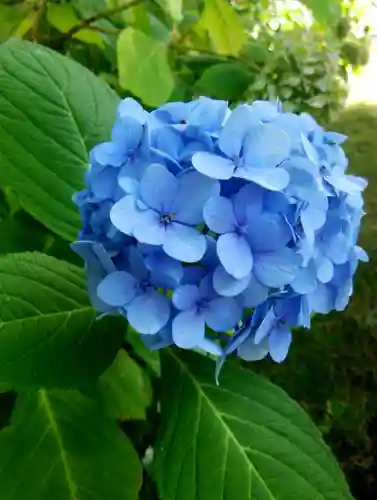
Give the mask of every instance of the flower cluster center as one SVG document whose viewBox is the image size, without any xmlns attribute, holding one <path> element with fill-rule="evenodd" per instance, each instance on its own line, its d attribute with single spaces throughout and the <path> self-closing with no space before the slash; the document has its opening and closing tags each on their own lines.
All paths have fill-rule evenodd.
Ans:
<svg viewBox="0 0 377 500">
<path fill-rule="evenodd" d="M 160 221 L 165 227 L 172 223 L 175 214 L 170 212 L 166 212 L 168 213 L 161 213 L 160 216 Z"/>
</svg>

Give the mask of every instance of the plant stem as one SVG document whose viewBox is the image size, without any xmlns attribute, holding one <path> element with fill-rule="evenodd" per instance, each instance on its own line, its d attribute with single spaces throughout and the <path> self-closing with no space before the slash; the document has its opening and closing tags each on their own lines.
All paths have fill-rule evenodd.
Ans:
<svg viewBox="0 0 377 500">
<path fill-rule="evenodd" d="M 43 20 L 47 5 L 47 0 L 41 0 L 39 4 L 36 9 L 36 15 L 34 21 L 34 22 L 31 28 L 31 32 L 32 40 L 36 42 L 38 42 L 40 38 L 41 32 L 41 25 Z"/>
<path fill-rule="evenodd" d="M 68 41 L 79 31 L 83 29 L 92 29 L 91 25 L 99 20 L 104 19 L 129 9 L 138 5 L 144 2 L 146 0 L 131 0 L 131 1 L 110 9 L 100 12 L 89 17 L 81 20 L 77 25 L 73 26 L 70 30 L 59 37 L 56 41 L 52 43 L 52 48 L 57 49 L 61 49 L 67 41 Z"/>
</svg>

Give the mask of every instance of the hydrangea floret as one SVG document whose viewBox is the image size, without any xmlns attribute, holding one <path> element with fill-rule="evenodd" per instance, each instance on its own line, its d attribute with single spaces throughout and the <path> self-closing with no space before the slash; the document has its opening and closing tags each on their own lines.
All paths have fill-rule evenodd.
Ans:
<svg viewBox="0 0 377 500">
<path fill-rule="evenodd" d="M 245 360 L 257 360 L 269 356 L 278 363 L 286 358 L 292 339 L 292 328 L 309 327 L 312 314 L 345 309 L 352 294 L 353 277 L 359 261 L 368 261 L 365 251 L 357 245 L 360 222 L 364 214 L 362 193 L 367 184 L 365 180 L 347 173 L 348 160 L 342 148 L 346 137 L 339 133 L 326 131 L 309 115 L 284 112 L 280 103 L 257 101 L 230 109 L 227 102 L 201 97 L 195 101 L 168 103 L 149 113 L 132 98 L 120 102 L 110 141 L 98 145 L 91 151 L 85 179 L 86 188 L 75 195 L 74 200 L 80 212 L 83 226 L 73 248 L 85 261 L 89 292 L 93 305 L 100 314 L 123 315 L 152 350 L 174 344 L 183 349 L 200 349 L 219 357 L 218 369 L 228 354 L 236 353 Z"/>
</svg>

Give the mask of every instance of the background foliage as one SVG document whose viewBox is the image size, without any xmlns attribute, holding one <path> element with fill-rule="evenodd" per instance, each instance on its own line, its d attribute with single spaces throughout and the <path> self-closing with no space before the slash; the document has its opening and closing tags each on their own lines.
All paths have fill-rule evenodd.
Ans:
<svg viewBox="0 0 377 500">
<path fill-rule="evenodd" d="M 108 480 L 104 471 L 113 470 L 111 498 L 136 499 L 143 475 L 136 456 L 143 458 L 144 478 L 140 498 L 156 499 L 156 488 L 149 473 L 149 447 L 156 437 L 156 426 L 162 417 L 163 425 L 173 426 L 164 413 L 160 416 L 155 401 L 160 389 L 157 376 L 160 372 L 160 359 L 145 348 L 131 330 L 124 339 L 123 326 L 113 319 L 95 324 L 93 309 L 89 306 L 79 260 L 69 247 L 81 223 L 70 201 L 71 193 L 81 187 L 88 149 L 109 134 L 118 97 L 135 96 L 149 109 L 169 100 L 186 100 L 202 94 L 234 103 L 248 99 L 282 98 L 286 109 L 309 112 L 351 137 L 346 146 L 354 172 L 372 180 L 367 202 L 372 213 L 375 207 L 376 146 L 377 110 L 365 107 L 341 111 L 347 94 L 348 76 L 369 61 L 369 32 L 360 28 L 356 2 L 316 0 L 299 2 L 202 0 L 62 0 L 4 0 L 0 1 L 0 254 L 12 254 L 0 260 L 1 290 L 0 359 L 0 428 L 7 426 L 0 437 L 0 459 L 9 464 L 0 473 L 4 497 L 46 500 L 59 488 L 63 499 L 89 498 L 90 490 L 101 491 L 106 499 Z M 376 346 L 373 266 L 360 270 L 351 307 L 345 313 L 317 319 L 311 332 L 297 332 L 290 359 L 284 365 L 254 364 L 252 368 L 266 374 L 309 411 L 339 459 L 357 499 L 372 499 L 377 473 L 376 381 Z M 226 414 L 225 402 L 213 386 L 204 390 L 208 368 L 203 363 L 197 383 L 190 376 L 191 357 L 166 361 L 167 377 L 175 377 L 178 363 L 186 365 L 187 379 L 180 382 L 189 392 L 193 404 L 204 397 L 209 410 Z M 14 483 L 15 435 L 30 446 L 23 451 L 27 456 L 42 443 L 38 459 L 43 461 L 45 468 L 31 464 L 23 469 L 24 482 Z M 364 245 L 372 257 L 377 252 L 375 222 L 370 216 L 363 230 Z M 91 455 L 95 477 L 87 478 L 85 461 L 77 460 L 76 441 L 83 443 L 82 435 L 90 436 L 83 451 Z M 51 467 L 49 479 L 42 490 L 22 489 L 22 485 Z M 161 472 L 160 489 L 173 499 L 178 471 L 173 469 L 167 481 Z M 10 37 L 38 42 L 56 51 L 53 56 L 36 45 L 19 48 L 20 39 L 7 42 Z M 133 486 L 127 490 L 127 480 L 118 485 L 117 476 L 124 474 L 118 460 L 126 462 Z M 252 424 L 257 427 L 273 408 L 265 401 L 265 408 Z M 159 456 L 156 467 L 166 472 L 169 450 Z M 250 379 L 249 406 L 259 387 L 258 378 Z M 318 487 L 332 488 L 329 477 L 318 475 Z M 206 499 L 217 499 L 213 483 L 204 481 L 201 488 L 212 488 Z M 33 250 L 46 254 L 38 258 L 16 253 Z M 249 459 L 246 453 L 235 464 L 242 469 Z M 181 453 L 189 453 L 186 442 L 177 443 Z M 247 448 L 251 434 L 234 451 Z M 201 420 L 201 432 L 207 434 L 206 419 Z M 223 386 L 232 385 L 232 370 Z M 123 433 L 114 425 L 114 418 L 121 422 Z M 175 392 L 173 405 L 183 404 Z M 229 439 L 219 431 L 216 441 Z M 324 453 L 320 445 L 314 445 L 319 454 Z M 160 434 L 160 444 L 168 438 Z M 61 363 L 50 363 L 61 356 Z M 76 62 L 92 71 L 84 71 Z M 286 490 L 287 499 L 294 491 Z M 270 437 L 268 426 L 263 431 Z"/>
</svg>

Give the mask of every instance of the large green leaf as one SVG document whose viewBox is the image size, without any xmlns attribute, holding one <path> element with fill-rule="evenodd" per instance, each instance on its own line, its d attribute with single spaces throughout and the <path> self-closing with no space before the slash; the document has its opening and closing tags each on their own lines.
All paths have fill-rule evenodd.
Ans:
<svg viewBox="0 0 377 500">
<path fill-rule="evenodd" d="M 244 44 L 247 38 L 246 33 L 236 12 L 226 0 L 205 0 L 205 8 L 203 12 L 203 24 L 206 28 L 208 32 L 213 45 L 216 51 L 221 54 L 237 56 Z"/>
<path fill-rule="evenodd" d="M 44 251 L 47 241 L 51 236 L 44 227 L 24 211 L 20 211 L 13 216 L 0 221 L 0 232 L 1 236 L 0 241 L 0 254 L 12 253 L 26 251 Z"/>
<path fill-rule="evenodd" d="M 174 79 L 168 63 L 167 52 L 167 45 L 154 38 L 148 36 L 141 32 L 130 27 L 123 30 L 118 39 L 118 56 L 119 78 L 120 85 L 131 92 L 136 96 L 143 100 L 146 105 L 154 107 L 166 102 L 169 98 L 174 88 Z"/>
<path fill-rule="evenodd" d="M 44 47 L 21 40 L 12 39 L 0 47 L 0 183 L 10 186 L 18 196 L 25 209 L 49 228 L 67 239 L 74 239 L 80 226 L 79 216 L 71 201 L 72 194 L 83 187 L 83 176 L 87 163 L 87 151 L 97 143 L 107 139 L 110 133 L 118 98 L 104 82 L 76 62 Z"/>
<path fill-rule="evenodd" d="M 236 499 L 249 500 L 351 500 L 345 480 L 331 453 L 322 440 L 320 434 L 303 410 L 280 389 L 264 379 L 242 368 L 226 366 L 222 373 L 219 387 L 214 383 L 214 362 L 197 354 L 166 350 L 162 356 L 162 427 L 156 447 L 156 475 L 161 497 L 165 500 L 232 500 Z"/>
<path fill-rule="evenodd" d="M 17 403 L 11 426 L 0 432 L 0 486 L 1 500 L 137 500 L 141 482 L 141 467 L 136 453 L 127 437 L 117 428 L 116 423 L 102 413 L 95 402 L 75 391 L 51 392 L 41 390 L 37 392 L 22 394 Z"/>
<path fill-rule="evenodd" d="M 105 318 L 96 322 L 96 313 L 88 303 L 84 273 L 77 267 L 42 254 L 35 253 L 15 254 L 0 258 L 0 382 L 6 382 L 15 387 L 62 387 L 77 386 L 98 377 L 112 362 L 122 342 L 123 336 L 122 328 L 118 326 L 116 318 Z"/>
<path fill-rule="evenodd" d="M 250 73 L 242 64 L 230 62 L 228 63 L 222 63 L 211 66 L 204 71 L 200 78 L 196 83 L 196 86 L 207 95 L 217 99 L 232 100 L 241 99 L 244 93 L 252 81 L 252 77 Z"/>
<path fill-rule="evenodd" d="M 152 393 L 150 381 L 146 373 L 124 350 L 120 350 L 117 355 L 113 363 L 99 379 L 93 392 L 97 397 L 103 407 L 108 414 L 120 420 L 124 420 L 137 419 L 141 420 L 146 418 L 146 408 L 150 405 Z"/>
</svg>

